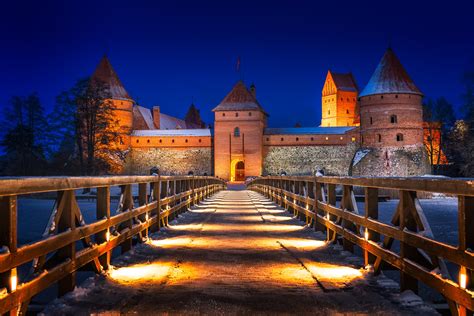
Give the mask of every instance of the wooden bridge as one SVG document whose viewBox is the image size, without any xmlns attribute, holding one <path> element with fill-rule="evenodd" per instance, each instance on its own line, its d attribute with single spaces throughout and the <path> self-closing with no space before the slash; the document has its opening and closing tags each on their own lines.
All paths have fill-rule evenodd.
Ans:
<svg viewBox="0 0 474 316">
<path fill-rule="evenodd" d="M 267 177 L 254 179 L 243 191 L 229 191 L 222 180 L 209 177 L 124 176 L 92 178 L 23 178 L 0 180 L 0 314 L 25 314 L 39 311 L 36 298 L 55 289 L 61 298 L 41 307 L 45 314 L 107 314 L 136 313 L 140 314 L 185 313 L 198 314 L 289 313 L 313 314 L 346 313 L 378 314 L 435 313 L 431 305 L 420 302 L 413 304 L 413 296 L 409 296 L 408 304 L 402 304 L 409 290 L 415 293 L 423 286 L 445 298 L 445 306 L 454 315 L 472 314 L 474 307 L 473 277 L 474 263 L 474 184 L 469 180 L 313 177 Z M 458 197 L 458 227 L 453 227 L 459 238 L 457 246 L 436 240 L 416 194 L 440 194 Z M 51 198 L 52 194 L 57 198 L 41 239 L 18 245 L 18 207 L 24 197 Z M 379 219 L 379 195 L 395 195 L 400 199 L 389 224 Z M 79 202 L 85 188 L 93 191 L 86 198 L 94 200 L 94 220 L 85 221 L 85 207 Z M 382 274 L 399 270 L 399 285 Z M 95 276 L 75 285 L 82 273 Z M 357 205 L 355 193 L 366 198 Z M 340 193 L 343 197 L 339 203 L 336 198 Z"/>
</svg>

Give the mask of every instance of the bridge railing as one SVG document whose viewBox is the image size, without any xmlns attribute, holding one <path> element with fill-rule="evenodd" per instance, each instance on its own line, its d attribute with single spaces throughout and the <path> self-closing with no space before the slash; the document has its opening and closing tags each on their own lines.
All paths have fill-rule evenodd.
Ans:
<svg viewBox="0 0 474 316">
<path fill-rule="evenodd" d="M 143 242 L 147 239 L 148 233 L 168 224 L 168 219 L 175 216 L 225 187 L 223 180 L 212 177 L 184 176 L 112 176 L 105 177 L 14 178 L 0 180 L 0 314 L 25 314 L 29 303 L 32 297 L 54 284 L 58 284 L 58 295 L 62 295 L 74 289 L 76 280 L 76 273 L 79 269 L 99 272 L 109 267 L 113 249 L 120 245 L 122 253 L 132 248 L 133 242 Z M 35 242 L 18 246 L 18 203 L 22 197 L 51 195 L 56 196 L 54 206 L 42 238 Z M 77 200 L 80 196 L 79 189 L 96 189 L 96 221 L 86 224 Z M 111 188 L 118 188 L 118 208 L 111 213 Z M 18 271 L 20 266 L 24 267 L 31 263 L 30 273 L 20 279 Z M 35 216 L 30 209 L 31 216 Z"/>
<path fill-rule="evenodd" d="M 369 178 L 347 177 L 306 177 L 274 176 L 257 178 L 248 183 L 247 187 L 264 195 L 301 218 L 310 226 L 327 234 L 328 241 L 341 242 L 345 250 L 354 251 L 354 246 L 360 247 L 366 264 L 372 264 L 376 275 L 384 268 L 396 269 L 400 271 L 400 287 L 402 291 L 409 289 L 418 292 L 418 280 L 439 292 L 445 297 L 452 314 L 464 314 L 474 310 L 473 274 L 474 266 L 474 180 L 462 179 L 416 178 Z M 457 246 L 436 240 L 417 196 L 419 192 L 445 194 L 457 198 L 458 203 L 457 222 L 458 242 Z M 390 223 L 379 220 L 379 192 L 387 190 L 398 191 L 399 201 Z M 451 277 L 446 261 L 455 266 L 458 276 Z M 364 210 L 359 211 L 356 198 L 362 199 Z M 362 195 L 356 197 L 355 191 Z"/>
</svg>

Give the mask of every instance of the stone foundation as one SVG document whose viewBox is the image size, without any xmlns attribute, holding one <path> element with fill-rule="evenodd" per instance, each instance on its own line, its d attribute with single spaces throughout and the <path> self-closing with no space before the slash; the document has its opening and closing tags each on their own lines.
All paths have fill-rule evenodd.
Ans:
<svg viewBox="0 0 474 316">
<path fill-rule="evenodd" d="M 127 160 L 126 172 L 130 174 L 141 174 L 145 175 L 149 174 L 149 170 L 154 166 L 159 167 L 161 175 L 187 175 L 189 171 L 193 171 L 194 175 L 213 174 L 213 156 L 211 148 L 134 148 L 128 153 Z"/>
</svg>

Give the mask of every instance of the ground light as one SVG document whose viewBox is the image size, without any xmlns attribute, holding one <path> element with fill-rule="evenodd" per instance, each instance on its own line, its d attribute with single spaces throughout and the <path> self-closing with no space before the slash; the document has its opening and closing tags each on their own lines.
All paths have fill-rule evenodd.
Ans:
<svg viewBox="0 0 474 316">
<path fill-rule="evenodd" d="M 12 292 L 16 291 L 18 283 L 17 269 L 16 268 L 11 270 L 10 283 L 10 291 Z"/>
</svg>

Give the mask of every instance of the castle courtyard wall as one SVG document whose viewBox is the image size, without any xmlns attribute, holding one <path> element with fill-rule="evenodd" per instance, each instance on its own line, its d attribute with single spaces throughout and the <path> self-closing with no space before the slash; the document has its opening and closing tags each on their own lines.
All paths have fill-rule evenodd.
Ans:
<svg viewBox="0 0 474 316">
<path fill-rule="evenodd" d="M 336 175 L 341 176 L 348 175 L 350 165 L 357 147 L 356 143 L 349 143 L 346 145 L 307 146 L 265 146 L 263 164 L 264 175 L 272 174 L 277 175 L 284 171 L 289 175 L 308 175 L 313 174 L 314 170 L 320 169 L 324 168 L 326 175 Z"/>
<path fill-rule="evenodd" d="M 159 168 L 162 175 L 187 175 L 190 170 L 196 175 L 213 175 L 213 156 L 211 147 L 200 147 L 174 148 L 166 147 L 164 148 L 132 148 L 127 155 L 126 172 L 129 174 L 143 175 L 148 174 L 150 169 L 155 166 Z"/>
</svg>

